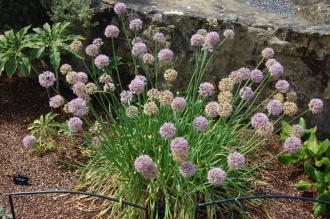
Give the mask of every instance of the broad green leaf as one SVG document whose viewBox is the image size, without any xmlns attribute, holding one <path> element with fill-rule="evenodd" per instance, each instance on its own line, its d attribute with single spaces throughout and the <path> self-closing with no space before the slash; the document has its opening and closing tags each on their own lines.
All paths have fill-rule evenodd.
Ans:
<svg viewBox="0 0 330 219">
<path fill-rule="evenodd" d="M 45 51 L 45 47 L 40 47 L 42 48 L 37 48 L 33 49 L 31 55 L 31 59 L 39 59 L 44 52 Z"/>
<path fill-rule="evenodd" d="M 326 211 L 326 205 L 324 204 L 316 204 L 314 207 L 314 213 L 316 216 L 320 216 L 324 214 Z"/>
<path fill-rule="evenodd" d="M 302 180 L 300 181 L 296 184 L 295 183 L 295 187 L 299 190 L 306 190 L 310 188 L 313 184 L 307 181 Z"/>
<path fill-rule="evenodd" d="M 319 147 L 318 142 L 316 136 L 316 129 L 315 131 L 313 130 L 312 130 L 309 137 L 307 141 L 307 147 L 313 154 L 317 154 L 319 150 Z"/>
<path fill-rule="evenodd" d="M 291 125 L 285 121 L 282 121 L 281 124 L 281 138 L 284 140 L 289 137 L 291 130 Z"/>
<path fill-rule="evenodd" d="M 65 45 L 64 44 L 63 48 L 72 54 L 79 59 L 84 60 L 84 56 L 80 53 L 72 50 L 71 49 L 69 46 Z"/>
<path fill-rule="evenodd" d="M 15 56 L 11 56 L 13 57 L 10 57 L 5 66 L 5 70 L 6 70 L 8 76 L 10 77 L 14 76 L 12 75 L 16 72 L 17 66 L 17 61 Z"/>
<path fill-rule="evenodd" d="M 317 160 L 315 163 L 315 166 L 320 167 L 323 165 L 328 165 L 329 163 L 329 158 L 325 157 L 324 156 L 321 160 Z"/>
<path fill-rule="evenodd" d="M 329 139 L 327 139 L 319 143 L 319 150 L 318 154 L 321 155 L 327 151 L 330 146 L 330 142 Z"/>
<path fill-rule="evenodd" d="M 23 75 L 25 76 L 29 76 L 30 74 L 30 70 L 31 68 L 29 60 L 27 57 L 23 56 L 24 57 L 21 57 L 20 65 L 20 69 L 21 69 Z"/>
<path fill-rule="evenodd" d="M 30 27 L 31 26 L 27 26 L 19 30 L 16 34 L 17 39 L 20 41 L 22 41 L 24 36 L 25 36 Z"/>
<path fill-rule="evenodd" d="M 307 128 L 306 122 L 304 118 L 302 116 L 299 120 L 299 125 L 305 129 Z"/>
<path fill-rule="evenodd" d="M 4 69 L 5 64 L 5 60 L 0 60 L 0 77 Z"/>
<path fill-rule="evenodd" d="M 313 165 L 311 165 L 309 161 L 306 160 L 304 163 L 304 169 L 307 174 L 311 179 L 316 180 L 315 171 L 315 167 L 314 169 Z"/>
<path fill-rule="evenodd" d="M 327 171 L 324 177 L 324 181 L 328 183 L 329 185 L 330 181 L 330 171 Z M 329 167 L 329 164 L 328 165 Z"/>
<path fill-rule="evenodd" d="M 299 161 L 299 156 L 298 156 L 295 154 L 282 154 L 284 155 L 279 155 L 278 158 L 279 162 L 280 162 L 284 164 L 291 164 L 295 163 Z"/>
<path fill-rule="evenodd" d="M 60 54 L 57 49 L 52 49 L 51 52 L 50 57 L 50 61 L 52 66 L 55 71 L 57 71 L 59 69 L 60 63 Z"/>
</svg>

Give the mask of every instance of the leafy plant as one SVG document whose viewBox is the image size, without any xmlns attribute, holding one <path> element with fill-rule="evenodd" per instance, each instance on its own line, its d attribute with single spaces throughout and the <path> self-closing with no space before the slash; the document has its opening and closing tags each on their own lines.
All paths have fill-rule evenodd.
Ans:
<svg viewBox="0 0 330 219">
<path fill-rule="evenodd" d="M 304 133 L 302 137 L 305 141 L 304 142 L 301 150 L 296 153 L 283 154 L 278 157 L 279 161 L 285 164 L 292 164 L 297 163 L 302 165 L 306 173 L 309 177 L 310 181 L 301 180 L 296 184 L 296 188 L 300 190 L 307 190 L 311 189 L 316 190 L 318 194 L 316 197 L 317 199 L 322 200 L 330 201 L 330 142 L 328 138 L 322 141 L 318 140 L 316 135 L 317 131 L 316 127 L 309 129 L 306 128 L 306 123 L 304 119 L 300 118 L 299 122 L 300 126 L 304 129 Z M 292 126 L 286 122 L 282 122 L 282 128 L 281 137 L 284 139 L 289 138 Z M 315 204 L 313 208 L 315 215 L 319 216 L 325 213 L 327 206 L 324 204 Z"/>
<path fill-rule="evenodd" d="M 55 146 L 54 141 L 54 137 L 56 137 L 58 133 L 58 128 L 62 127 L 61 123 L 56 122 L 55 119 L 58 115 L 59 114 L 49 113 L 44 116 L 45 115 L 41 115 L 39 119 L 35 120 L 33 123 L 28 126 L 28 129 L 32 135 L 36 137 L 37 141 L 37 142 L 34 147 L 36 151 L 41 152 L 45 152 L 50 150 L 54 148 Z"/>
<path fill-rule="evenodd" d="M 1 219 L 9 219 L 13 218 L 11 213 L 6 210 L 6 208 L 1 205 L 0 206 L 0 213 Z"/>
</svg>

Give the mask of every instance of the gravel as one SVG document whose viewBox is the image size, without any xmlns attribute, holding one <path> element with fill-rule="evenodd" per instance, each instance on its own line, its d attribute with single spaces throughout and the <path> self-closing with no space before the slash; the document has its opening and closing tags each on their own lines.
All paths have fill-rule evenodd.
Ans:
<svg viewBox="0 0 330 219">
<path fill-rule="evenodd" d="M 273 13 L 288 17 L 294 17 L 294 7 L 290 0 L 241 0 L 239 1 L 244 2 L 252 6 L 255 6 L 260 8 L 267 12 Z"/>
</svg>

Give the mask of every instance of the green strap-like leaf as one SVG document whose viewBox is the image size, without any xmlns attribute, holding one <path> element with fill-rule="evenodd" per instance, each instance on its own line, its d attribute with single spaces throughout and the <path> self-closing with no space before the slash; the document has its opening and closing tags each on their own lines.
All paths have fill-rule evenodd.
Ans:
<svg viewBox="0 0 330 219">
<path fill-rule="evenodd" d="M 0 60 L 0 77 L 4 69 L 5 64 L 5 60 Z"/>
<path fill-rule="evenodd" d="M 16 72 L 17 66 L 17 61 L 15 56 L 11 56 L 13 57 L 10 57 L 5 66 L 5 70 L 6 70 L 8 76 L 10 77 L 14 76 L 12 75 Z"/>
<path fill-rule="evenodd" d="M 24 57 L 21 57 L 20 65 L 20 69 L 21 69 L 23 75 L 25 76 L 29 76 L 30 74 L 31 67 L 30 64 L 28 57 L 22 56 Z"/>
<path fill-rule="evenodd" d="M 319 146 L 316 135 L 316 128 L 312 128 L 314 129 L 311 129 L 311 132 L 308 140 L 306 141 L 308 142 L 307 147 L 313 154 L 317 154 L 319 150 Z"/>
</svg>

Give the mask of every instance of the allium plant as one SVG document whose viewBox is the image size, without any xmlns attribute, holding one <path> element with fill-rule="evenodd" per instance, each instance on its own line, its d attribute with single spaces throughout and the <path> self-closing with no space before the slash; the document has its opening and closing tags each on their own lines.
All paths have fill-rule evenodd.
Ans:
<svg viewBox="0 0 330 219">
<path fill-rule="evenodd" d="M 199 30 L 191 37 L 191 44 L 195 54 L 194 66 L 190 79 L 184 92 L 173 89 L 172 83 L 179 77 L 184 77 L 172 66 L 176 58 L 172 50 L 159 43 L 158 36 L 162 36 L 157 29 L 157 40 L 151 39 L 132 43 L 133 38 L 137 40 L 143 26 L 141 20 L 124 21 L 126 14 L 126 6 L 118 3 L 114 8 L 121 21 L 120 32 L 116 30 L 114 35 L 109 29 L 105 31 L 114 48 L 114 36 L 118 39 L 126 38 L 128 49 L 131 53 L 135 77 L 128 85 L 121 84 L 118 68 L 109 69 L 109 57 L 115 57 L 115 50 L 108 52 L 101 50 L 105 54 L 95 57 L 97 53 L 87 48 L 84 61 L 94 85 L 93 96 L 101 107 L 94 107 L 89 97 L 90 93 L 84 95 L 80 93 L 76 99 L 68 100 L 62 109 L 73 117 L 66 122 L 74 133 L 83 130 L 83 122 L 87 126 L 93 126 L 95 120 L 100 127 L 97 134 L 89 133 L 86 141 L 92 142 L 87 149 L 91 159 L 82 171 L 80 188 L 86 190 L 115 197 L 148 207 L 151 218 L 156 218 L 160 212 L 159 204 L 162 203 L 165 218 L 195 218 L 196 202 L 215 200 L 226 197 L 234 197 L 249 192 L 249 179 L 254 176 L 253 171 L 257 167 L 251 166 L 247 167 L 245 162 L 254 151 L 265 144 L 267 137 L 272 134 L 276 125 L 287 116 L 294 116 L 297 111 L 297 107 L 294 102 L 274 102 L 265 108 L 265 103 L 274 100 L 277 94 L 285 95 L 288 90 L 286 83 L 274 88 L 274 92 L 263 101 L 261 93 L 270 82 L 277 80 L 284 74 L 284 67 L 276 60 L 270 61 L 274 54 L 270 48 L 260 54 L 261 60 L 258 65 L 252 68 L 243 67 L 233 71 L 229 76 L 220 80 L 217 86 L 212 82 L 205 81 L 204 74 L 219 47 L 234 37 L 233 31 L 225 31 L 225 37 L 214 31 Z M 137 218 L 143 214 L 139 209 L 125 208 L 113 202 L 105 202 L 100 205 L 88 205 L 92 210 L 100 209 L 100 216 L 104 214 L 111 218 L 118 217 Z M 310 111 L 318 114 L 323 106 L 318 100 L 313 100 L 309 106 Z M 215 209 L 211 208 L 206 212 L 211 219 L 215 215 Z M 298 150 L 297 140 L 289 145 L 294 150 Z M 71 78 L 67 78 L 73 89 L 78 88 L 72 82 Z M 110 83 L 112 84 L 112 90 L 102 88 Z M 267 65 L 265 69 L 258 68 L 267 60 Z M 165 73 L 163 77 L 159 77 L 159 73 Z M 100 113 L 100 108 L 105 111 Z"/>
</svg>

